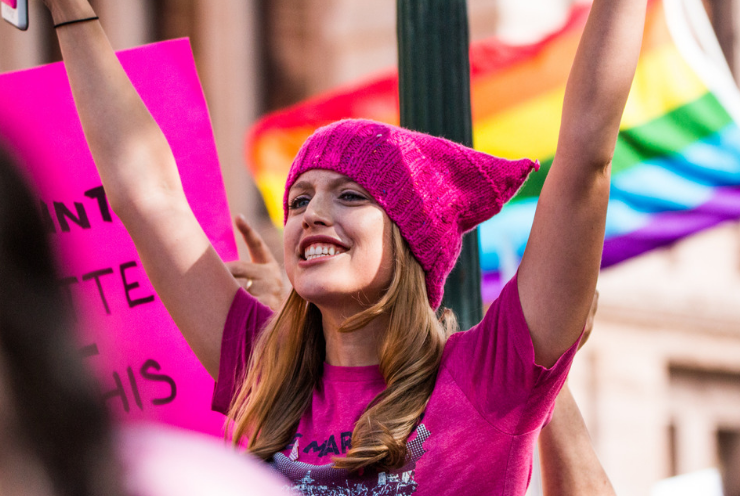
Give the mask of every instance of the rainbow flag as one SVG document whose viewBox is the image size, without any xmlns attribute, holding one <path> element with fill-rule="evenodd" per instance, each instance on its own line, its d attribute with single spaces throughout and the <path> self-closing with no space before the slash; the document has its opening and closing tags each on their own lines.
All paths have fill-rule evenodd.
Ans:
<svg viewBox="0 0 740 496">
<path fill-rule="evenodd" d="M 613 164 L 613 175 L 602 267 L 609 266 L 740 215 L 740 97 L 700 0 L 654 0 L 649 4 L 643 48 L 633 87 L 624 115 Z M 514 274 L 526 245 L 539 194 L 555 154 L 566 81 L 587 16 L 588 8 L 575 7 L 563 28 L 534 45 L 510 46 L 491 39 L 471 47 L 472 95 L 475 148 L 505 158 L 538 158 L 542 165 L 501 213 L 480 227 L 480 244 L 484 300 L 491 301 L 498 293 L 501 283 Z M 397 74 L 390 73 L 354 86 L 344 88 L 264 117 L 250 130 L 247 140 L 247 162 L 264 197 L 272 219 L 281 226 L 283 188 L 289 167 L 302 142 L 318 127 L 342 118 L 363 117 L 398 124 Z"/>
</svg>

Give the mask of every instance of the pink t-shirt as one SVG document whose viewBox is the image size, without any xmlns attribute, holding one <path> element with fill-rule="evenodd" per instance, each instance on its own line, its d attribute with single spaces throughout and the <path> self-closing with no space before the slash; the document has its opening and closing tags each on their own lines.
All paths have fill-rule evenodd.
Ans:
<svg viewBox="0 0 740 496">
<path fill-rule="evenodd" d="M 515 277 L 489 309 L 482 322 L 470 330 L 452 335 L 446 343 L 436 385 L 424 414 L 408 443 L 409 461 L 402 469 L 389 473 L 366 472 L 360 475 L 332 468 L 331 457 L 341 456 L 348 450 L 354 425 L 367 405 L 386 385 L 377 367 L 339 367 L 325 364 L 321 382 L 314 392 L 311 404 L 301 419 L 293 442 L 273 458 L 272 465 L 305 494 L 328 496 L 343 495 L 507 495 L 524 495 L 531 475 L 533 449 L 541 428 L 549 419 L 555 399 L 565 380 L 577 347 L 576 342 L 550 370 L 535 364 L 533 346 L 519 299 Z M 213 409 L 226 413 L 236 388 L 235 379 L 243 370 L 255 336 L 271 312 L 241 289 L 234 300 L 225 326 L 218 383 L 214 392 Z"/>
</svg>

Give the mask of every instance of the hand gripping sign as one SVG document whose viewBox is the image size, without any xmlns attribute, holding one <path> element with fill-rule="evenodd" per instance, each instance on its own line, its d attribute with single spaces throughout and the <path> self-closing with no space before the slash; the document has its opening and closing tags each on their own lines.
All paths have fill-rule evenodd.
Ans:
<svg viewBox="0 0 740 496">
<path fill-rule="evenodd" d="M 121 222 L 110 209 L 78 118 L 63 64 L 59 63 L 0 76 L 0 137 L 16 152 L 38 197 L 38 207 L 57 252 L 62 285 L 73 300 L 82 354 L 99 376 L 103 397 L 117 418 L 124 420 L 151 420 L 220 436 L 225 418 L 209 409 L 213 382 L 189 348 L 153 290 L 145 274 L 133 244 Z M 238 258 L 210 121 L 188 40 L 174 40 L 121 52 L 119 57 L 132 82 L 169 141 L 175 155 L 188 201 L 215 249 L 226 261 Z"/>
</svg>

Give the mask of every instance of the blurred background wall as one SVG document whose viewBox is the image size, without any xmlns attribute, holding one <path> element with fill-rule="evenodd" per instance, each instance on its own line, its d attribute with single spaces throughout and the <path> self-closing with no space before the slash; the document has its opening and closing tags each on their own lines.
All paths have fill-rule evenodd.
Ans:
<svg viewBox="0 0 740 496">
<path fill-rule="evenodd" d="M 605 271 L 600 279 L 601 303 L 592 340 L 577 357 L 570 380 L 603 463 L 621 495 L 647 496 L 657 480 L 715 466 L 725 473 L 726 496 L 740 496 L 740 224 L 728 223 L 664 250 L 660 250 Z M 392 67 L 396 64 L 395 7 L 394 0 L 143 0 L 93 0 L 115 48 L 122 49 L 162 39 L 190 36 L 212 118 L 232 213 L 243 212 L 268 239 L 279 258 L 281 254 L 280 233 L 271 226 L 262 202 L 244 166 L 244 137 L 246 129 L 264 112 L 285 106 L 317 93 Z M 469 0 L 472 40 L 498 35 L 515 44 L 533 41 L 562 23 L 573 0 Z M 0 29 L 0 73 L 60 60 L 49 19 L 37 1 L 32 1 L 31 27 L 28 33 Z M 731 68 L 739 69 L 740 0 L 707 0 L 706 5 Z"/>
</svg>

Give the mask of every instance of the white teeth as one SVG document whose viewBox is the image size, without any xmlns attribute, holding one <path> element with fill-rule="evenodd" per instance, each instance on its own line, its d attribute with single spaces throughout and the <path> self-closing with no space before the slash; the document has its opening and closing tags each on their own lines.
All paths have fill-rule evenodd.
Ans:
<svg viewBox="0 0 740 496">
<path fill-rule="evenodd" d="M 314 244 L 304 249 L 304 259 L 309 260 L 316 258 L 326 256 L 333 256 L 336 254 L 342 253 L 342 249 L 334 245 L 328 244 Z"/>
</svg>

